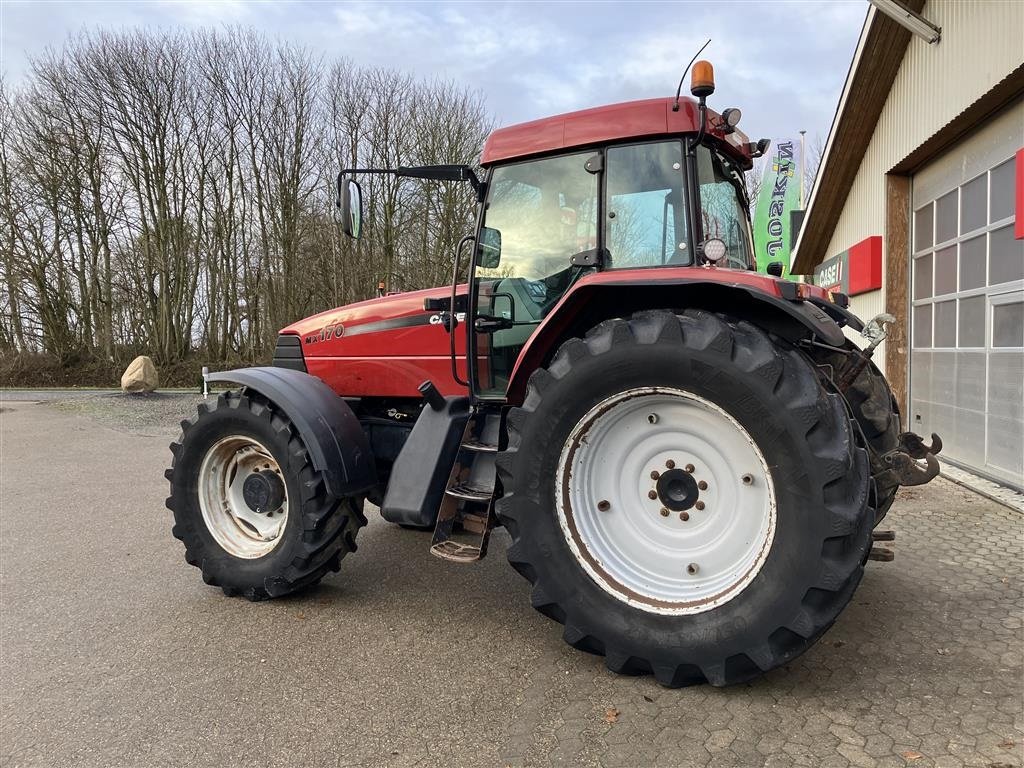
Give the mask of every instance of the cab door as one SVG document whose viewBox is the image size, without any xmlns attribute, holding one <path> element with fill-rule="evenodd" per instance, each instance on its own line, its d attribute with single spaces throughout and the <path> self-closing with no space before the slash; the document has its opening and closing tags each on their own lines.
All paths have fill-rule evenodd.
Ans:
<svg viewBox="0 0 1024 768">
<path fill-rule="evenodd" d="M 485 399 L 503 399 L 515 361 L 535 329 L 575 281 L 594 267 L 579 255 L 598 252 L 598 209 L 601 156 L 589 151 L 500 166 L 491 171 L 471 276 L 470 367 L 474 394 Z"/>
</svg>

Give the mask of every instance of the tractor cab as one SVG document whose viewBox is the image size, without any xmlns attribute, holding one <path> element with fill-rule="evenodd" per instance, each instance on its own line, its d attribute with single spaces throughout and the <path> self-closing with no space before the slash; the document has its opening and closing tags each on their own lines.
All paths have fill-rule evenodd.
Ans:
<svg viewBox="0 0 1024 768">
<path fill-rule="evenodd" d="M 743 174 L 767 147 L 767 139 L 753 144 L 737 128 L 741 111 L 733 108 L 715 114 L 704 103 L 715 87 L 710 63 L 701 61 L 694 69 L 693 98 L 663 98 L 634 101 L 570 113 L 498 129 L 490 135 L 481 154 L 482 180 L 467 166 L 427 166 L 394 169 L 397 176 L 470 181 L 477 190 L 480 207 L 469 269 L 469 289 L 465 299 L 454 294 L 447 308 L 450 318 L 465 316 L 473 331 L 467 340 L 469 388 L 479 400 L 504 400 L 516 365 L 535 331 L 573 287 L 598 272 L 702 267 L 755 270 L 753 244 Z M 339 175 L 339 198 L 346 232 L 359 237 L 361 192 L 356 181 L 344 178 L 359 168 Z"/>
<path fill-rule="evenodd" d="M 640 137 L 609 144 L 570 149 L 538 157 L 493 159 L 492 144 L 504 138 L 499 130 L 483 153 L 488 166 L 476 257 L 473 264 L 472 287 L 478 365 L 474 387 L 481 397 L 503 397 L 512 371 L 527 340 L 572 286 L 594 272 L 708 265 L 746 270 L 755 268 L 743 171 L 750 161 L 739 152 L 730 152 L 713 140 L 691 146 L 695 133 L 656 138 Z M 671 114 L 671 99 L 621 105 L 605 109 L 663 118 Z M 552 119 L 565 122 L 595 117 L 593 110 Z M 664 127 L 652 119 L 651 132 L 664 132 Z M 518 126 L 506 130 L 514 134 L 525 129 Z"/>
</svg>

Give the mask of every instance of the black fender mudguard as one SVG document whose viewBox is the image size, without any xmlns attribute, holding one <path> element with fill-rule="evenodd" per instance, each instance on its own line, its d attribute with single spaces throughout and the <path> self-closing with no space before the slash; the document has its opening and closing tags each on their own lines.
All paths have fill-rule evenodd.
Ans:
<svg viewBox="0 0 1024 768">
<path fill-rule="evenodd" d="M 600 273 L 600 282 L 581 280 L 563 297 L 530 338 L 520 355 L 512 374 L 506 396 L 507 402 L 514 405 L 523 401 L 529 376 L 549 359 L 565 339 L 574 336 L 582 337 L 590 328 L 611 317 L 626 317 L 635 312 L 656 308 L 675 310 L 693 308 L 725 313 L 750 322 L 789 341 L 796 341 L 810 333 L 832 347 L 846 344 L 846 336 L 834 317 L 812 302 L 796 298 L 796 283 L 783 283 L 785 290 L 794 292 L 792 299 L 771 293 L 751 281 L 775 282 L 766 276 L 744 273 L 746 282 L 703 279 L 705 271 L 699 268 L 683 268 L 690 276 L 656 274 L 672 271 L 652 269 L 641 283 L 633 273 L 647 270 L 623 270 L 622 274 Z M 851 312 L 839 317 L 855 329 L 862 324 Z M 728 276 L 729 270 L 719 270 Z"/>
<path fill-rule="evenodd" d="M 297 370 L 274 367 L 254 367 L 213 373 L 207 376 L 207 381 L 236 383 L 261 394 L 274 403 L 293 423 L 305 445 L 314 468 L 322 473 L 328 493 L 340 498 L 363 494 L 377 484 L 375 462 L 369 442 L 358 419 L 349 405 L 319 378 Z"/>
</svg>

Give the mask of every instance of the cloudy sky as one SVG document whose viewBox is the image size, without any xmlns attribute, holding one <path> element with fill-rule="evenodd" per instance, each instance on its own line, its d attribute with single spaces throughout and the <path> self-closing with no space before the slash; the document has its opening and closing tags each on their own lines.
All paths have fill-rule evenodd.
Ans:
<svg viewBox="0 0 1024 768">
<path fill-rule="evenodd" d="M 753 137 L 781 138 L 805 128 L 809 138 L 827 134 L 867 9 L 867 0 L 768 0 L 736 2 L 249 2 L 237 0 L 121 2 L 40 0 L 0 0 L 0 65 L 10 85 L 24 80 L 32 57 L 84 28 L 159 28 L 242 25 L 306 46 L 328 59 L 345 56 L 360 64 L 396 67 L 422 76 L 449 78 L 482 91 L 493 114 L 502 125 L 615 101 L 673 94 L 684 65 L 709 36 L 713 41 L 703 55 L 715 64 L 718 92 L 710 99 L 713 107 L 739 106 L 745 115 L 740 127 Z"/>
</svg>

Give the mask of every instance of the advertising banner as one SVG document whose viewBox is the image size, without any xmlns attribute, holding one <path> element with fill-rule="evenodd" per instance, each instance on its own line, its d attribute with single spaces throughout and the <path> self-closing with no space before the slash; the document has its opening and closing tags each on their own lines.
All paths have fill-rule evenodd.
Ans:
<svg viewBox="0 0 1024 768">
<path fill-rule="evenodd" d="M 784 276 L 788 277 L 791 264 L 791 252 L 796 233 L 792 232 L 791 212 L 799 208 L 800 186 L 800 142 L 789 139 L 774 141 L 769 163 L 765 163 L 764 172 L 755 206 L 753 225 L 757 267 L 759 272 L 765 272 L 769 263 L 779 261 L 784 265 Z"/>
</svg>

